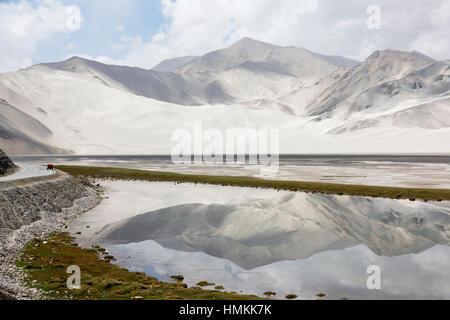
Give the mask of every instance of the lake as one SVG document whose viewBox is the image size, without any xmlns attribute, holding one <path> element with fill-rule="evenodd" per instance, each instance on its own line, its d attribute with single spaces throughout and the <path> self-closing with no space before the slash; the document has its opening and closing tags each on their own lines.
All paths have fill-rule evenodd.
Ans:
<svg viewBox="0 0 450 320">
<path fill-rule="evenodd" d="M 450 188 L 450 155 L 280 155 L 278 164 L 279 170 L 267 179 L 312 181 L 354 184 L 438 188 Z M 208 165 L 182 165 L 172 163 L 171 156 L 140 156 L 132 155 L 110 156 L 78 156 L 53 156 L 49 157 L 31 156 L 13 157 L 13 160 L 19 163 L 46 164 L 103 166 L 128 168 L 198 174 L 230 175 L 261 176 L 260 166 L 250 165 L 224 165 L 220 164 Z"/>
<path fill-rule="evenodd" d="M 114 263 L 134 271 L 141 271 L 165 281 L 170 281 L 170 275 L 182 274 L 190 287 L 203 280 L 224 286 L 226 290 L 261 295 L 266 291 L 277 292 L 276 298 L 282 298 L 287 294 L 296 294 L 301 299 L 315 299 L 317 293 L 325 293 L 327 299 L 375 299 L 379 298 L 394 299 L 450 299 L 450 202 L 429 202 L 332 195 L 220 186 L 134 181 L 99 181 L 106 189 L 106 199 L 97 207 L 73 221 L 69 228 L 72 233 L 81 232 L 76 241 L 87 248 L 99 244 L 117 259 Z M 381 288 L 369 290 L 367 286 L 369 266 L 377 266 L 380 270 Z"/>
</svg>

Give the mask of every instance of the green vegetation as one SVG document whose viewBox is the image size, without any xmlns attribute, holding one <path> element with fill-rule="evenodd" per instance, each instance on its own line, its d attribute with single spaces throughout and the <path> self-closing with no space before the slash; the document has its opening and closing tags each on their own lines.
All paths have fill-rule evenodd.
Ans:
<svg viewBox="0 0 450 320">
<path fill-rule="evenodd" d="M 184 276 L 180 275 L 172 275 L 170 278 L 178 282 L 182 282 L 184 280 Z"/>
<path fill-rule="evenodd" d="M 224 176 L 202 175 L 184 174 L 167 172 L 101 167 L 65 166 L 58 166 L 57 168 L 78 178 L 89 177 L 100 179 L 138 180 L 153 181 L 164 181 L 180 183 L 201 183 L 228 186 L 255 187 L 256 188 L 271 188 L 279 190 L 314 192 L 333 194 L 376 197 L 399 199 L 411 199 L 434 200 L 439 201 L 446 200 L 450 200 L 450 189 L 414 188 L 396 187 L 374 186 L 342 184 L 297 181 L 267 180 L 253 177 L 237 176 Z"/>
<path fill-rule="evenodd" d="M 48 236 L 44 241 L 36 239 L 28 243 L 22 256 L 16 261 L 16 265 L 23 270 L 27 284 L 31 287 L 40 289 L 48 299 L 110 300 L 147 299 L 175 300 L 180 299 L 216 299 L 220 300 L 249 299 L 260 299 L 255 296 L 237 294 L 215 290 L 204 290 L 198 287 L 188 289 L 186 284 L 179 281 L 172 283 L 160 281 L 141 272 L 131 272 L 101 259 L 102 248 L 96 246 L 91 249 L 86 249 L 79 247 L 68 233 L 56 233 Z M 69 275 L 66 268 L 72 265 L 80 266 L 81 272 L 81 288 L 70 290 L 66 287 Z M 177 276 L 176 280 L 182 280 L 182 276 Z"/>
<path fill-rule="evenodd" d="M 318 297 L 323 297 L 327 295 L 324 293 L 319 293 L 315 295 Z"/>
<path fill-rule="evenodd" d="M 211 283 L 207 281 L 201 281 L 196 284 L 196 285 L 202 287 L 208 286 L 212 286 L 216 284 L 215 283 Z"/>
</svg>

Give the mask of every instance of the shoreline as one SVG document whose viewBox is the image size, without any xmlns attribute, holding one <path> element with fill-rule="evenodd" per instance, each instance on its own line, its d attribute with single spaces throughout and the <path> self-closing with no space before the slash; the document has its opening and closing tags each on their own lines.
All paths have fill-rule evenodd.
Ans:
<svg viewBox="0 0 450 320">
<path fill-rule="evenodd" d="M 34 239 L 27 244 L 22 255 L 17 259 L 16 264 L 26 275 L 26 282 L 29 287 L 43 293 L 39 298 L 62 300 L 208 300 L 258 300 L 265 299 L 254 295 L 246 295 L 224 290 L 222 286 L 218 285 L 213 289 L 204 289 L 203 286 L 216 285 L 202 280 L 194 286 L 188 287 L 182 275 L 172 275 L 173 282 L 161 281 L 142 272 L 134 272 L 111 263 L 114 259 L 105 249 L 98 246 L 87 248 L 81 247 L 75 242 L 75 238 L 65 231 L 56 233 L 50 233 L 42 239 Z M 65 268 L 76 265 L 80 266 L 81 278 L 80 288 L 68 290 L 66 282 L 68 275 Z"/>
<path fill-rule="evenodd" d="M 51 213 L 48 217 L 33 222 L 9 233 L 0 244 L 0 300 L 87 299 L 191 299 L 225 300 L 246 299 L 254 300 L 263 298 L 257 296 L 240 294 L 224 290 L 219 284 L 215 289 L 206 288 L 200 283 L 189 288 L 180 279 L 181 275 L 176 275 L 175 282 L 163 282 L 139 272 L 133 272 L 119 267 L 111 262 L 115 259 L 101 248 L 85 248 L 78 246 L 74 237 L 67 232 L 67 225 L 76 218 L 96 207 L 103 200 L 101 187 L 89 184 L 69 176 L 65 173 L 60 173 L 49 179 L 53 183 L 60 178 L 76 180 L 76 183 L 84 184 L 89 192 L 87 196 L 77 199 L 72 207 L 62 209 L 62 213 Z M 65 270 L 70 265 L 82 265 L 83 276 L 87 276 L 90 280 L 86 282 L 82 280 L 83 285 L 82 289 L 69 292 L 66 286 L 66 280 L 69 276 Z M 32 178 L 3 185 L 5 189 L 29 186 L 39 184 L 39 179 Z M 132 296 L 124 294 L 128 290 L 132 290 Z M 92 292 L 96 292 L 97 296 L 91 296 Z M 48 277 L 43 279 L 38 276 Z"/>
<path fill-rule="evenodd" d="M 97 278 L 92 282 L 97 291 L 104 287 L 110 295 L 107 299 L 156 299 L 202 299 L 202 295 L 208 299 L 260 299 L 260 297 L 242 295 L 232 292 L 204 289 L 199 286 L 186 288 L 184 283 L 160 281 L 144 274 L 118 268 L 115 264 L 109 262 L 115 258 L 106 259 L 99 248 L 83 248 L 69 241 L 72 236 L 66 233 L 64 228 L 71 220 L 92 209 L 103 199 L 97 191 L 97 203 L 74 216 L 68 217 L 65 223 L 53 224 L 47 224 L 39 220 L 36 225 L 28 225 L 16 231 L 15 240 L 19 242 L 15 249 L 16 255 L 14 260 L 10 259 L 8 267 L 16 267 L 17 260 L 22 268 L 20 272 L 16 270 L 11 275 L 11 279 L 16 282 L 16 292 L 12 296 L 0 289 L 0 299 L 4 298 L 33 299 L 40 299 L 44 298 L 41 290 L 45 282 L 34 286 L 25 283 L 24 275 L 31 276 L 33 271 L 42 269 L 42 265 L 36 268 L 36 259 L 41 263 L 48 263 L 44 256 L 36 255 L 36 251 L 29 251 L 36 249 L 27 245 L 30 243 L 42 245 L 46 238 L 50 244 L 61 246 L 62 250 L 74 247 L 81 256 L 95 254 L 90 262 L 101 269 L 105 268 L 114 274 L 118 272 L 119 277 L 135 277 L 132 286 L 126 281 L 120 280 L 118 285 L 123 289 L 109 291 L 111 284 L 106 284 Z M 132 180 L 151 181 L 163 181 L 179 183 L 193 183 L 240 187 L 267 188 L 278 190 L 299 191 L 306 191 L 301 189 L 292 190 L 293 186 L 284 186 L 285 181 L 276 181 L 245 177 L 231 177 L 176 174 L 165 172 L 157 172 L 127 169 L 84 167 L 62 167 L 63 175 L 72 174 L 74 179 L 89 181 L 85 178 L 128 181 Z M 80 291 L 76 294 L 69 297 L 60 292 L 56 295 L 46 297 L 60 299 L 102 299 L 102 297 L 89 295 L 86 291 Z M 54 270 L 54 267 L 47 264 L 45 269 L 58 276 L 50 275 L 50 283 L 56 283 L 63 277 L 69 277 L 60 273 L 64 269 Z M 152 293 L 152 285 L 165 288 L 164 295 Z M 118 294 L 124 290 L 133 292 L 134 296 Z M 30 229 L 39 236 L 30 237 Z M 89 189 L 95 191 L 95 186 L 90 185 Z M 269 185 L 273 182 L 282 184 L 280 185 Z M 60 238 L 61 241 L 54 242 L 54 238 Z M 145 284 L 140 286 L 141 279 Z M 260 186 L 261 182 L 269 182 Z M 144 291 L 140 291 L 142 287 L 146 287 Z M 177 294 L 173 295 L 173 290 L 176 290 Z M 57 288 L 61 288 L 61 282 Z M 95 273 L 95 269 L 90 270 Z M 152 283 L 149 288 L 148 283 Z M 442 191 L 450 191 L 446 189 Z"/>
<path fill-rule="evenodd" d="M 6 171 L 5 174 L 1 175 L 0 174 L 0 178 L 6 178 L 15 174 L 21 171 L 23 168 L 19 166 L 15 165 L 14 167 Z"/>
<path fill-rule="evenodd" d="M 286 180 L 273 180 L 242 176 L 223 176 L 207 175 L 187 174 L 159 171 L 152 171 L 133 169 L 79 166 L 57 166 L 57 168 L 75 177 L 89 177 L 99 179 L 137 180 L 152 181 L 163 181 L 181 183 L 200 183 L 226 186 L 231 186 L 261 188 L 268 188 L 278 190 L 296 191 L 342 195 L 375 197 L 397 199 L 408 199 L 412 201 L 419 199 L 426 201 L 437 201 L 450 200 L 450 189 L 418 188 L 396 187 L 365 185 L 343 184 Z"/>
<path fill-rule="evenodd" d="M 45 218 L 36 220 L 31 223 L 22 225 L 19 229 L 12 230 L 1 238 L 0 247 L 0 297 L 13 300 L 20 299 L 31 300 L 40 298 L 40 292 L 26 285 L 23 272 L 16 267 L 16 261 L 24 251 L 27 244 L 34 239 L 43 239 L 50 233 L 58 230 L 62 231 L 70 221 L 93 208 L 100 203 L 101 199 L 94 188 L 84 186 L 84 196 L 75 199 L 70 207 L 62 208 L 60 212 L 47 212 Z M 74 179 L 66 174 L 58 174 L 46 179 L 40 180 L 36 178 L 32 178 L 2 183 L 3 188 L 1 191 L 6 192 L 13 190 L 21 189 L 23 194 L 27 194 L 26 188 L 36 188 L 40 186 L 49 189 L 58 189 L 58 183 L 67 183 L 82 184 L 78 181 L 70 181 Z M 30 198 L 32 193 L 37 191 L 27 191 Z"/>
</svg>

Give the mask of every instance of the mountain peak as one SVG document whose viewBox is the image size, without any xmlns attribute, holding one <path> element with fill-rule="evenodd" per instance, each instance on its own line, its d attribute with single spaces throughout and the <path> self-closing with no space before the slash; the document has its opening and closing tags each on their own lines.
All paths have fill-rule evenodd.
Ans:
<svg viewBox="0 0 450 320">
<path fill-rule="evenodd" d="M 81 64 L 89 62 L 91 62 L 93 61 L 79 56 L 72 56 L 64 60 L 58 62 L 48 63 L 43 63 L 43 65 L 48 65 L 56 63 L 61 64 L 67 65 L 70 64 L 72 65 L 77 64 Z"/>
<path fill-rule="evenodd" d="M 243 42 L 241 43 L 249 42 L 253 42 L 258 41 L 249 37 L 244 37 L 242 38 L 238 41 L 235 43 L 238 43 Z"/>
<path fill-rule="evenodd" d="M 251 43 L 261 43 L 261 41 L 248 37 L 244 37 L 242 38 L 236 42 L 235 43 L 235 44 L 239 44 L 240 42 L 240 44 Z"/>
<path fill-rule="evenodd" d="M 272 48 L 277 46 L 265 42 L 253 39 L 248 37 L 245 37 L 231 45 L 229 48 L 251 48 L 265 46 L 263 47 Z"/>
<path fill-rule="evenodd" d="M 79 56 L 73 56 L 65 60 L 66 61 L 81 60 L 87 60 Z"/>
<path fill-rule="evenodd" d="M 91 61 L 91 60 L 84 58 L 83 58 L 79 56 L 73 56 L 63 61 L 64 62 L 82 62 Z"/>
<path fill-rule="evenodd" d="M 67 59 L 56 62 L 42 63 L 41 64 L 41 65 L 48 66 L 57 65 L 55 64 L 61 65 L 74 64 L 86 62 L 90 62 L 91 60 L 86 59 L 79 56 L 72 56 L 68 58 Z"/>
<path fill-rule="evenodd" d="M 68 71 L 75 72 L 83 72 L 90 68 L 91 68 L 96 65 L 100 65 L 100 63 L 77 56 L 73 56 L 63 61 L 62 61 L 50 63 L 45 63 L 39 64 L 42 66 L 53 69 L 58 70 Z"/>
<path fill-rule="evenodd" d="M 386 49 L 384 50 L 377 50 L 372 53 L 367 59 L 368 60 L 374 60 L 380 58 L 387 58 L 387 57 L 391 58 L 408 55 L 410 54 L 409 52 L 396 50 L 390 49 Z"/>
<path fill-rule="evenodd" d="M 435 60 L 417 51 L 410 51 L 412 52 L 397 50 L 390 49 L 386 49 L 384 50 L 377 50 L 372 53 L 366 60 L 368 61 L 372 61 L 376 59 L 394 59 L 399 58 L 415 60 L 421 60 L 425 62 L 434 62 Z"/>
</svg>

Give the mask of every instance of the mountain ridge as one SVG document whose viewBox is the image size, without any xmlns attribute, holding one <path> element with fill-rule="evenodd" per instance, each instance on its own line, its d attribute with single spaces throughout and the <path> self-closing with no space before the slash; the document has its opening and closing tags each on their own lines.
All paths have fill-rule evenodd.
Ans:
<svg viewBox="0 0 450 320">
<path fill-rule="evenodd" d="M 3 127 L 11 135 L 22 135 L 23 152 L 63 152 L 68 149 L 80 153 L 147 153 L 146 146 L 150 146 L 153 153 L 170 153 L 170 135 L 173 130 L 185 127 L 195 120 L 202 120 L 206 126 L 225 130 L 230 127 L 260 127 L 267 126 L 280 129 L 281 152 L 288 153 L 330 151 L 330 144 L 338 152 L 376 152 L 429 150 L 442 152 L 442 142 L 450 127 L 449 111 L 450 67 L 448 62 L 435 60 L 421 53 L 386 49 L 374 51 L 368 58 L 359 63 L 343 57 L 322 55 L 303 48 L 277 46 L 245 37 L 231 46 L 196 57 L 183 57 L 161 61 L 159 70 L 105 64 L 75 56 L 60 62 L 40 64 L 14 72 L 0 74 L 0 98 L 10 104 L 3 111 L 10 110 L 21 123 L 3 115 Z M 47 136 L 41 134 L 46 130 L 29 131 L 33 126 L 25 125 L 26 121 L 40 124 L 52 133 Z M 35 150 L 36 142 L 62 149 L 47 149 L 44 145 Z M 368 142 L 362 142 L 362 137 L 373 142 L 373 150 Z M 436 143 L 428 146 L 427 139 L 433 139 Z M 386 140 L 386 132 L 392 135 Z"/>
</svg>

